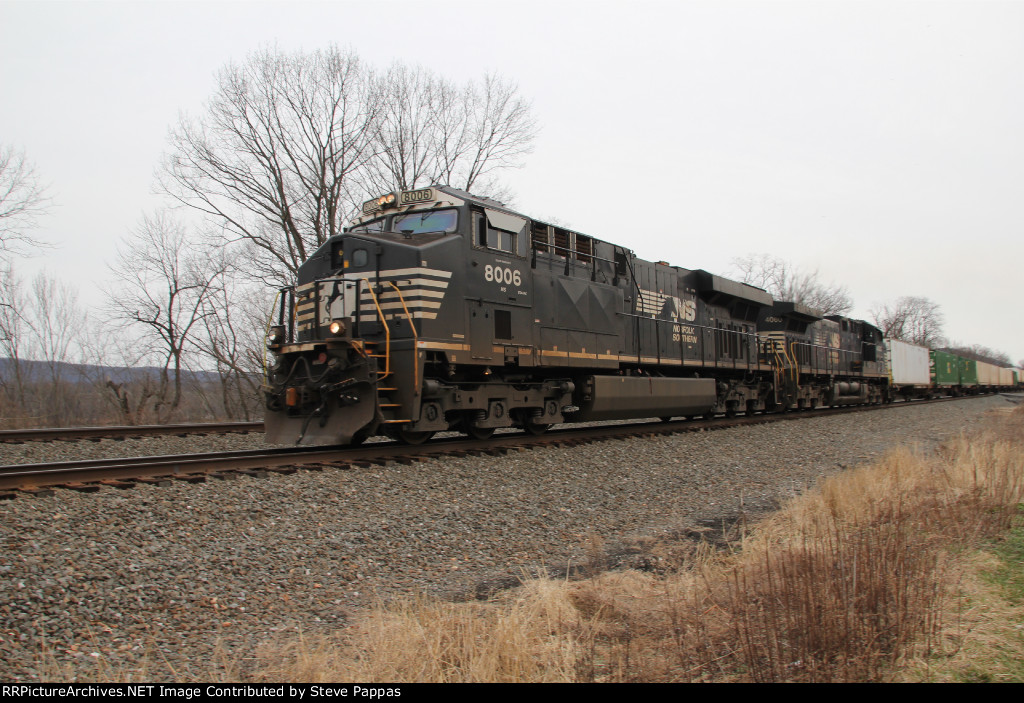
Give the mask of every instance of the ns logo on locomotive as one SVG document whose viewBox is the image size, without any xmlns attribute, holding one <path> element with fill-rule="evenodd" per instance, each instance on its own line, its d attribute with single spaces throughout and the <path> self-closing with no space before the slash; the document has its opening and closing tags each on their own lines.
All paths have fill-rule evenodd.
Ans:
<svg viewBox="0 0 1024 703">
<path fill-rule="evenodd" d="M 285 290 L 266 344 L 273 355 L 265 383 L 267 440 L 274 443 L 329 444 L 355 443 L 380 433 L 418 444 L 438 431 L 458 430 L 483 439 L 502 427 L 517 427 L 536 434 L 559 422 L 725 414 L 852 403 L 877 403 L 888 399 L 889 376 L 882 333 L 867 322 L 823 315 L 798 303 L 776 302 L 763 290 L 705 272 L 640 260 L 629 249 L 510 211 L 499 202 L 443 185 L 386 195 L 364 203 L 361 216 L 344 233 L 331 238 L 299 269 L 297 284 Z"/>
</svg>

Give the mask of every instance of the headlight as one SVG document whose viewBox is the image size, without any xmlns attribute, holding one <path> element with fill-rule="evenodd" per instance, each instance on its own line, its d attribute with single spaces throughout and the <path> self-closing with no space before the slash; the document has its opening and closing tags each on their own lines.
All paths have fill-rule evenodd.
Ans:
<svg viewBox="0 0 1024 703">
<path fill-rule="evenodd" d="M 328 329 L 331 335 L 336 336 L 340 336 L 345 334 L 346 330 L 346 326 L 344 320 L 336 319 L 331 322 Z"/>
<path fill-rule="evenodd" d="M 272 326 L 269 331 L 266 342 L 268 348 L 271 348 L 279 346 L 285 342 L 286 331 L 284 326 Z"/>
</svg>

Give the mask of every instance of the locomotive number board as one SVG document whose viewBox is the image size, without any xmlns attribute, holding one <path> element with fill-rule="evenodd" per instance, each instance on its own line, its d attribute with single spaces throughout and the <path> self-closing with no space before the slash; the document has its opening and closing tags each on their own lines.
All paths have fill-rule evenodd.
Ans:
<svg viewBox="0 0 1024 703">
<path fill-rule="evenodd" d="M 404 192 L 401 195 L 401 203 L 404 205 L 426 202 L 430 202 L 434 200 L 433 189 L 431 188 L 417 190 Z"/>
</svg>

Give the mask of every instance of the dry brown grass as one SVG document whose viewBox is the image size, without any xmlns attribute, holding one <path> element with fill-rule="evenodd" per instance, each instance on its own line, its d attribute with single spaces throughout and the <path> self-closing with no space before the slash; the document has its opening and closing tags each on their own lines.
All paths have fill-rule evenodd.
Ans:
<svg viewBox="0 0 1024 703">
<path fill-rule="evenodd" d="M 1024 475 L 1019 430 L 1015 442 L 1005 422 L 984 434 L 956 439 L 931 458 L 904 450 L 893 452 L 876 465 L 837 475 L 765 522 L 745 544 L 742 556 L 726 569 L 730 586 L 724 599 L 733 630 L 731 645 L 741 653 L 745 678 L 757 681 L 803 680 L 820 681 L 877 680 L 913 650 L 933 651 L 942 632 L 944 600 L 950 592 L 951 562 L 963 548 L 1009 529 L 1024 498 Z"/>
<path fill-rule="evenodd" d="M 491 603 L 449 603 L 433 601 L 407 601 L 372 611 L 346 638 L 354 644 L 346 646 L 327 639 L 302 639 L 269 655 L 281 665 L 265 667 L 260 677 L 268 681 L 286 680 L 312 682 L 360 681 L 437 682 L 552 682 L 573 680 L 578 653 L 575 645 L 580 638 L 575 628 L 580 619 L 570 600 L 570 591 L 557 582 L 537 579 Z"/>
<path fill-rule="evenodd" d="M 1024 411 L 994 415 L 984 432 L 951 441 L 932 457 L 898 449 L 875 464 L 835 475 L 759 524 L 729 553 L 705 547 L 667 576 L 636 572 L 602 573 L 576 583 L 536 580 L 489 603 L 459 604 L 418 601 L 375 609 L 343 642 L 300 642 L 266 655 L 263 678 L 316 681 L 860 681 L 890 679 L 901 661 L 950 650 L 949 629 L 963 624 L 950 595 L 962 573 L 957 564 L 965 549 L 1012 526 L 1024 497 Z M 588 544 L 592 564 L 599 562 L 596 536 Z"/>
<path fill-rule="evenodd" d="M 831 477 L 815 490 L 793 500 L 743 539 L 742 549 L 734 554 L 701 561 L 651 587 L 663 589 L 639 617 L 618 619 L 619 635 L 608 633 L 598 643 L 604 654 L 592 658 L 596 663 L 631 662 L 596 669 L 595 676 L 624 680 L 863 681 L 884 679 L 904 657 L 937 651 L 943 637 L 945 606 L 958 572 L 950 568 L 966 547 L 1009 529 L 1024 497 L 1024 411 L 993 418 L 986 432 L 952 441 L 932 458 L 901 449 L 872 465 Z M 618 603 L 629 598 L 599 582 L 575 586 L 576 590 L 607 602 L 607 612 L 615 612 Z M 675 635 L 675 651 L 668 646 L 667 633 Z"/>
</svg>

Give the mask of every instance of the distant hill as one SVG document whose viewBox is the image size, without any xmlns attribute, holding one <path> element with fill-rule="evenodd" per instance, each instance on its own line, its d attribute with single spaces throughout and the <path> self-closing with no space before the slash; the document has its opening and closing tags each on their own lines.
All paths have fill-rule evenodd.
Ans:
<svg viewBox="0 0 1024 703">
<path fill-rule="evenodd" d="M 98 380 L 104 383 L 107 379 L 120 383 L 142 380 L 148 377 L 154 380 L 159 378 L 162 369 L 153 366 L 139 367 L 124 367 L 78 364 L 59 362 L 57 365 L 62 379 L 70 383 L 92 383 Z M 19 360 L 21 373 L 26 383 L 48 382 L 50 378 L 50 365 L 46 362 L 30 360 Z M 194 372 L 186 370 L 183 374 L 183 379 L 187 382 L 203 384 L 219 382 L 219 376 L 214 372 L 204 371 Z M 9 358 L 0 357 L 0 379 L 10 379 L 14 373 L 14 361 Z"/>
</svg>

